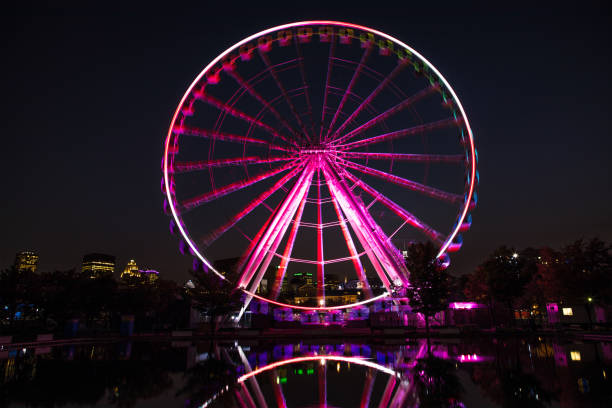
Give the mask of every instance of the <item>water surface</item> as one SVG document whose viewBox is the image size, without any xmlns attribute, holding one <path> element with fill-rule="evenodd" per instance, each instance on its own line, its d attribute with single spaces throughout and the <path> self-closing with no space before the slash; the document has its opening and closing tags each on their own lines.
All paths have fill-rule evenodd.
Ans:
<svg viewBox="0 0 612 408">
<path fill-rule="evenodd" d="M 512 338 L 462 339 L 433 339 L 429 348 L 425 339 L 327 340 L 270 342 L 250 341 L 193 342 L 133 341 L 4 350 L 0 351 L 0 406 L 17 407 L 93 406 L 98 407 L 399 407 L 607 407 L 612 406 L 610 376 L 612 363 L 612 343 L 563 341 L 536 337 L 528 340 Z"/>
</svg>

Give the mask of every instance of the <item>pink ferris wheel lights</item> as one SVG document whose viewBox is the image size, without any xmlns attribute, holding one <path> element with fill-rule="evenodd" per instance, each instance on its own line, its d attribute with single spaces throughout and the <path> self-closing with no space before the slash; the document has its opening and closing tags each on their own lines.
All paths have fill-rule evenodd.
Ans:
<svg viewBox="0 0 612 408">
<path fill-rule="evenodd" d="M 389 375 L 395 377 L 400 374 L 382 365 L 372 362 L 367 359 L 360 357 L 347 357 L 335 355 L 318 355 L 316 356 L 310 356 L 296 357 L 272 363 L 249 372 L 238 378 L 238 383 L 242 383 L 247 380 L 262 373 L 285 365 L 304 362 L 315 361 L 324 364 L 326 360 L 333 361 L 337 361 L 351 363 L 368 367 L 374 368 Z"/>
<path fill-rule="evenodd" d="M 366 166 L 358 164 L 345 160 L 341 160 L 341 163 L 348 168 L 356 170 L 366 174 L 372 175 L 398 185 L 409 188 L 414 191 L 420 192 L 431 197 L 448 201 L 454 203 L 463 201 L 464 197 L 460 195 L 450 193 L 431 187 L 409 180 Z"/>
<path fill-rule="evenodd" d="M 416 126 L 411 128 L 403 129 L 357 141 L 346 144 L 337 145 L 340 150 L 348 150 L 366 146 L 391 140 L 407 136 L 418 134 L 423 132 L 454 125 L 458 122 L 455 118 L 450 118 L 427 124 Z"/>
<path fill-rule="evenodd" d="M 235 284 L 247 294 L 247 302 L 255 298 L 280 306 L 319 311 L 364 304 L 392 292 L 393 286 L 406 284 L 409 273 L 395 241 L 410 239 L 415 231 L 439 245 L 438 256 L 448 258 L 446 252 L 458 250 L 462 241 L 458 234 L 472 225 L 468 212 L 475 206 L 476 158 L 472 131 L 460 100 L 442 74 L 418 52 L 392 36 L 363 26 L 335 21 L 305 21 L 274 27 L 251 36 L 230 47 L 204 68 L 187 90 L 175 112 L 165 141 L 163 165 L 165 204 L 186 249 L 220 277 L 228 280 L 209 260 L 224 257 L 240 257 Z M 361 295 L 352 305 L 329 305 L 325 281 L 339 271 L 360 283 Z M 294 305 L 287 297 L 287 280 L 306 271 L 316 277 L 314 302 L 307 305 Z M 408 190 L 421 194 L 417 199 L 437 204 L 418 207 L 406 198 Z M 370 282 L 377 277 L 382 283 L 383 293 L 371 289 Z M 373 198 L 366 206 L 360 194 Z M 440 208 L 441 216 L 428 208 Z"/>
<path fill-rule="evenodd" d="M 418 101 L 422 99 L 439 89 L 440 86 L 432 85 L 417 93 L 411 97 L 403 101 L 368 121 L 345 135 L 335 140 L 335 144 L 340 144 L 351 138 L 356 136 L 384 121 L 393 115 L 413 105 Z M 348 144 L 359 148 L 360 144 Z M 421 131 L 425 129 L 417 129 L 414 131 Z M 398 132 L 396 135 L 400 135 Z"/>
</svg>

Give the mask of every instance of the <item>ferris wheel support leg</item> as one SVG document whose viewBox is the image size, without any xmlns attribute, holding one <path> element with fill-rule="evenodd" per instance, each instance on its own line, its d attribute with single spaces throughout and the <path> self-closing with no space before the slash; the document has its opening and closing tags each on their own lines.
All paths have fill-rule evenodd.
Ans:
<svg viewBox="0 0 612 408">
<path fill-rule="evenodd" d="M 245 383 L 241 383 L 240 385 L 241 385 L 240 389 L 238 390 L 237 391 L 245 404 L 244 407 L 247 408 L 256 408 L 256 405 Z"/>
<path fill-rule="evenodd" d="M 319 403 L 319 407 L 327 407 L 327 380 L 326 376 L 327 370 L 327 364 L 325 359 L 322 359 L 320 364 L 318 366 L 318 387 Z"/>
<path fill-rule="evenodd" d="M 245 268 L 242 278 L 239 283 L 239 287 L 245 288 L 251 280 L 257 269 L 262 263 L 263 258 L 274 244 L 278 245 L 296 211 L 299 204 L 305 199 L 314 171 L 313 164 L 309 163 L 305 172 L 298 180 L 289 194 L 277 212 L 276 215 L 269 228 L 258 243 Z M 244 304 L 237 318 L 240 319 L 252 299 L 252 295 L 248 294 Z M 261 269 L 256 280 L 250 286 L 256 288 L 259 284 L 266 269 Z"/>
<path fill-rule="evenodd" d="M 391 284 L 389 278 L 385 272 L 385 268 L 383 268 L 376 254 L 376 250 L 374 249 L 373 244 L 370 239 L 366 237 L 361 223 L 358 224 L 359 221 L 349 218 L 349 221 L 354 230 L 357 237 L 362 246 L 365 250 L 368 257 L 380 279 L 383 284 L 388 292 L 391 293 Z"/>
<path fill-rule="evenodd" d="M 271 379 L 274 389 L 274 393 L 278 408 L 287 408 L 286 401 L 282 390 L 282 386 L 278 380 L 279 376 L 276 369 L 271 372 Z"/>
<path fill-rule="evenodd" d="M 321 193 L 321 172 L 319 168 L 317 171 L 317 295 L 318 305 L 322 306 L 325 305 L 325 290 L 324 281 L 325 273 L 323 260 L 324 256 L 323 237 L 322 216 Z"/>
<path fill-rule="evenodd" d="M 290 235 L 281 259 L 272 291 L 272 299 L 277 300 L 281 290 L 286 271 L 296 238 L 298 229 L 301 221 L 306 201 L 307 200 L 303 200 L 300 205 L 291 230 Z"/>
<path fill-rule="evenodd" d="M 381 408 L 387 408 L 393 392 L 396 382 L 396 377 L 394 376 L 389 376 L 389 378 L 382 397 L 378 407 Z"/>
<path fill-rule="evenodd" d="M 381 229 L 372 218 L 364 207 L 363 203 L 358 200 L 350 191 L 348 187 L 335 173 L 330 163 L 326 163 L 323 167 L 329 182 L 329 186 L 333 189 L 333 193 L 352 226 L 355 231 L 359 231 L 380 262 L 384 267 L 384 269 L 394 283 L 398 281 L 404 282 L 405 278 L 408 274 L 404 264 L 400 259 L 399 251 L 386 239 Z"/>
<path fill-rule="evenodd" d="M 372 393 L 376 377 L 377 372 L 373 368 L 369 368 L 368 371 L 364 387 L 360 404 L 360 408 L 368 408 Z"/>
<path fill-rule="evenodd" d="M 246 287 L 248 283 L 252 278 L 255 271 L 253 268 L 259 264 L 263 255 L 272 243 L 275 232 L 280 226 L 279 224 L 286 220 L 289 214 L 288 211 L 292 204 L 295 204 L 295 196 L 299 191 L 302 198 L 307 191 L 304 187 L 307 185 L 306 180 L 311 179 L 314 170 L 311 162 L 306 167 L 305 171 L 295 184 L 285 200 L 283 201 L 271 222 L 250 257 L 243 274 L 238 284 L 239 287 Z"/>
<path fill-rule="evenodd" d="M 358 279 L 364 283 L 364 289 L 367 298 L 372 298 L 373 294 L 369 284 L 362 264 L 351 236 L 345 221 L 344 215 L 339 207 L 337 200 L 334 195 L 330 193 L 334 208 L 339 220 L 341 229 L 354 265 Z"/>
<path fill-rule="evenodd" d="M 368 240 L 359 229 L 355 229 L 354 224 L 353 227 L 359 241 L 366 251 L 368 258 L 372 264 L 374 269 L 379 277 L 388 294 L 392 292 L 391 286 L 391 282 L 379 260 L 376 255 L 375 251 Z"/>
<path fill-rule="evenodd" d="M 255 293 L 262 279 L 270 264 L 272 259 L 276 252 L 287 230 L 296 211 L 296 210 L 293 206 L 290 210 L 291 217 L 286 217 L 280 229 L 276 234 L 272 245 L 267 252 L 265 256 L 264 260 L 259 267 L 259 271 L 256 276 L 256 277 L 251 283 L 250 292 Z M 300 200 L 298 206 L 302 207 L 302 203 L 305 203 L 305 200 Z M 310 185 L 310 182 L 306 190 L 307 192 Z M 246 303 L 250 302 L 251 299 Z"/>
<path fill-rule="evenodd" d="M 240 408 L 250 408 L 250 404 L 249 406 L 245 401 L 246 399 L 243 395 L 242 387 L 244 387 L 244 384 L 241 384 L 241 387 L 234 390 L 235 397 L 238 403 Z"/>
<path fill-rule="evenodd" d="M 396 390 L 395 394 L 389 405 L 389 408 L 401 408 L 406 406 L 405 402 L 410 386 L 406 384 L 400 380 L 400 383 Z"/>
<path fill-rule="evenodd" d="M 249 380 L 252 386 L 255 391 L 255 395 L 258 401 L 258 407 L 268 407 L 260 387 L 256 378 L 256 376 L 250 376 Z M 239 355 L 243 364 L 245 368 L 245 372 L 248 373 L 252 371 L 252 368 L 242 348 L 239 345 L 238 349 Z M 245 385 L 245 390 L 248 396 L 248 390 Z M 242 384 L 244 385 L 244 381 Z"/>
</svg>

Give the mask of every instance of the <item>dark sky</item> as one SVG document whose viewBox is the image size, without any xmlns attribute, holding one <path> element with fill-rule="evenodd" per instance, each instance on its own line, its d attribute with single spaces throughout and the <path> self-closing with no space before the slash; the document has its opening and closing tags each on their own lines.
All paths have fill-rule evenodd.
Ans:
<svg viewBox="0 0 612 408">
<path fill-rule="evenodd" d="M 176 238 L 169 233 L 160 190 L 162 145 L 171 116 L 182 94 L 200 70 L 219 53 L 246 36 L 270 26 L 306 19 L 330 19 L 354 22 L 389 33 L 420 51 L 445 75 L 462 100 L 474 131 L 480 159 L 479 206 L 473 214 L 473 228 L 464 235 L 463 251 L 453 256 L 455 273 L 468 272 L 499 244 L 526 246 L 560 246 L 578 238 L 596 236 L 612 241 L 611 161 L 612 157 L 611 12 L 608 2 L 433 2 L 349 2 L 305 2 L 300 5 L 201 1 L 190 5 L 174 2 L 115 5 L 111 2 L 46 4 L 15 1 L 2 9 L 2 140 L 0 167 L 3 177 L 0 267 L 11 265 L 17 250 L 31 249 L 39 252 L 41 270 L 77 267 L 84 253 L 103 252 L 117 255 L 119 269 L 132 257 L 141 265 L 157 269 L 166 277 L 182 281 L 192 260 L 179 254 Z"/>
</svg>

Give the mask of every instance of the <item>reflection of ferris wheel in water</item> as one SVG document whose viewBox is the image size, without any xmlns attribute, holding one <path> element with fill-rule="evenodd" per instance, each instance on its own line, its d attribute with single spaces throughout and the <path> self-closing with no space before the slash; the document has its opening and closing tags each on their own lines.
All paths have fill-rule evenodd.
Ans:
<svg viewBox="0 0 612 408">
<path fill-rule="evenodd" d="M 201 72 L 188 89 L 175 112 L 165 144 L 163 165 L 166 208 L 173 216 L 172 227 L 181 233 L 190 252 L 213 272 L 226 279 L 212 264 L 212 259 L 240 257 L 233 282 L 247 294 L 247 303 L 254 297 L 280 305 L 303 309 L 336 309 L 367 302 L 387 295 L 396 286 L 407 284 L 408 273 L 397 243 L 428 239 L 439 246 L 438 256 L 448 261 L 447 252 L 458 250 L 462 242 L 459 233 L 472 223 L 468 211 L 476 204 L 476 154 L 471 129 L 461 104 L 452 88 L 432 64 L 411 48 L 387 34 L 361 26 L 331 21 L 308 21 L 275 27 L 246 38 L 219 55 Z M 312 276 L 311 304 L 295 305 L 283 297 L 293 276 Z M 331 296 L 336 287 L 329 284 L 345 278 L 359 281 L 360 299 L 350 304 L 332 305 Z M 371 276 L 379 279 L 386 291 L 382 294 L 371 291 Z"/>
</svg>

